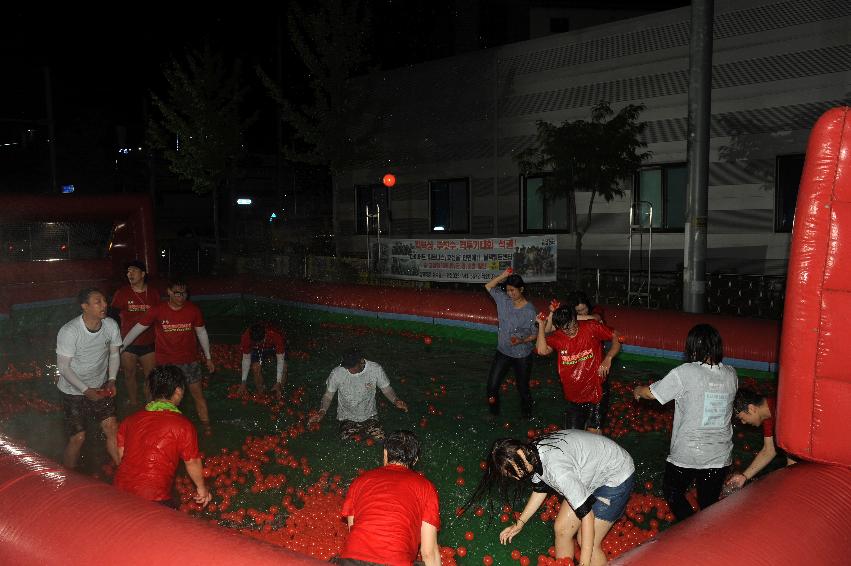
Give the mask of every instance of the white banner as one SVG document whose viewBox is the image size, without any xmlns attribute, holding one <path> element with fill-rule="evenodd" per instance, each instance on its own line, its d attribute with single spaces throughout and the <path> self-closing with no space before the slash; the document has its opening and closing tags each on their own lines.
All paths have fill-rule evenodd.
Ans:
<svg viewBox="0 0 851 566">
<path fill-rule="evenodd" d="M 527 282 L 555 281 L 557 268 L 557 240 L 555 235 L 544 235 L 512 238 L 471 239 L 381 239 L 380 246 L 373 242 L 372 255 L 375 272 L 385 277 L 414 280 L 483 283 L 510 267 Z"/>
</svg>

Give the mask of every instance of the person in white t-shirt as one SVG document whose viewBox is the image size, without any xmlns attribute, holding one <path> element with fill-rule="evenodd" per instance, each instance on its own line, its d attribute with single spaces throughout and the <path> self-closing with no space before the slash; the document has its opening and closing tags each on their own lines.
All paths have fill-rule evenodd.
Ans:
<svg viewBox="0 0 851 566">
<path fill-rule="evenodd" d="M 685 496 L 692 483 L 696 484 L 698 504 L 702 510 L 718 501 L 724 481 L 730 470 L 732 447 L 732 407 L 738 384 L 736 369 L 722 363 L 723 343 L 719 331 L 707 324 L 698 324 L 691 329 L 686 339 L 685 358 L 687 362 L 670 371 L 663 379 L 648 386 L 639 386 L 634 389 L 634 399 L 658 400 L 662 405 L 674 399 L 675 407 L 670 453 L 667 459 L 663 484 L 664 496 L 677 520 L 683 520 L 695 513 Z"/>
<path fill-rule="evenodd" d="M 56 349 L 58 373 L 57 387 L 61 391 L 65 430 L 68 440 L 63 457 L 63 465 L 68 468 L 76 468 L 85 438 L 86 421 L 91 418 L 98 421 L 106 437 L 106 448 L 116 465 L 120 460 L 116 443 L 117 425 L 114 400 L 116 389 L 116 378 L 120 362 L 121 337 L 117 323 L 107 316 L 108 303 L 103 293 L 94 287 L 81 290 L 77 297 L 82 310 L 82 315 L 71 320 L 58 331 Z"/>
<path fill-rule="evenodd" d="M 500 532 L 499 539 L 502 544 L 508 544 L 534 516 L 549 495 L 556 494 L 562 499 L 559 512 L 553 525 L 555 536 L 555 556 L 557 560 L 573 558 L 575 551 L 574 537 L 581 541 L 580 564 L 584 566 L 603 566 L 608 562 L 601 545 L 603 539 L 625 510 L 635 482 L 635 465 L 629 453 L 611 439 L 595 433 L 575 429 L 558 431 L 533 441 L 505 438 L 496 440 L 487 455 L 486 466 L 482 479 L 464 509 L 478 501 L 496 496 L 513 508 L 526 489 L 525 480 L 532 480 L 532 494 L 514 523 Z"/>
<path fill-rule="evenodd" d="M 406 403 L 397 397 L 383 369 L 379 364 L 365 359 L 359 350 L 346 351 L 339 366 L 333 369 L 326 382 L 326 391 L 322 398 L 320 410 L 309 418 L 309 424 L 317 423 L 324 417 L 336 393 L 338 397 L 337 418 L 339 422 L 341 439 L 369 437 L 375 440 L 383 440 L 384 433 L 378 419 L 376 401 L 376 390 L 380 390 L 391 403 L 401 410 L 407 412 L 408 408 Z"/>
</svg>

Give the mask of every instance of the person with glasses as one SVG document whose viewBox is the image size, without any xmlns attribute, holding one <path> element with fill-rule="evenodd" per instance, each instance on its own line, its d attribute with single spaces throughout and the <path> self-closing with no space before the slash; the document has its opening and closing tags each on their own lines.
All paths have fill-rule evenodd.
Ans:
<svg viewBox="0 0 851 566">
<path fill-rule="evenodd" d="M 175 365 L 181 369 L 187 378 L 188 389 L 194 400 L 199 419 L 206 436 L 212 434 L 207 405 L 202 386 L 202 370 L 197 358 L 197 349 L 196 340 L 200 344 L 205 357 L 205 365 L 210 374 L 215 372 L 215 366 L 212 360 L 209 338 L 201 311 L 196 305 L 187 299 L 188 292 L 186 282 L 177 278 L 170 281 L 167 288 L 168 301 L 152 307 L 124 338 L 124 347 L 129 346 L 142 333 L 150 327 L 154 325 L 155 337 L 155 356 L 157 365 Z"/>
</svg>

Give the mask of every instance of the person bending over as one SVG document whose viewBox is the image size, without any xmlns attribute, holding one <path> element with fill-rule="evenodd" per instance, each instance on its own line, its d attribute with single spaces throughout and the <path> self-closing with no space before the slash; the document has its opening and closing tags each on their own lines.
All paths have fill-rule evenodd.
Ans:
<svg viewBox="0 0 851 566">
<path fill-rule="evenodd" d="M 635 481 L 635 466 L 629 453 L 608 437 L 578 430 L 561 430 L 533 441 L 504 438 L 494 441 L 486 459 L 486 466 L 482 479 L 465 507 L 494 496 L 514 508 L 527 488 L 526 481 L 531 481 L 532 493 L 515 523 L 500 532 L 499 539 L 502 544 L 508 544 L 521 532 L 550 494 L 557 494 L 562 500 L 554 525 L 556 559 L 571 559 L 575 553 L 574 537 L 578 535 L 580 547 L 580 566 L 601 566 L 608 563 L 601 545 L 603 539 L 625 510 Z"/>
<path fill-rule="evenodd" d="M 763 435 L 763 445 L 750 464 L 743 472 L 732 474 L 725 483 L 734 488 L 740 488 L 763 470 L 774 458 L 777 454 L 777 449 L 774 442 L 775 430 L 776 399 L 762 396 L 748 389 L 741 388 L 737 391 L 733 403 L 733 412 L 735 416 L 741 423 L 761 428 Z M 787 466 L 796 462 L 787 456 Z"/>
<path fill-rule="evenodd" d="M 202 461 L 199 450 L 196 431 L 192 424 L 178 408 L 186 389 L 186 379 L 179 367 L 173 365 L 157 366 L 149 376 L 149 389 L 153 398 L 146 406 L 123 421 L 118 429 L 118 449 L 121 460 L 115 475 L 114 484 L 117 488 L 154 502 L 177 507 L 171 493 L 179 460 L 183 461 L 189 476 L 196 487 L 195 502 L 205 506 L 212 498 L 205 484 Z"/>
<path fill-rule="evenodd" d="M 407 404 L 397 397 L 383 369 L 379 364 L 365 359 L 359 350 L 352 349 L 344 353 L 340 366 L 333 369 L 326 382 L 326 391 L 322 398 L 319 412 L 309 418 L 309 425 L 319 422 L 325 415 L 336 393 L 338 397 L 337 410 L 341 439 L 346 440 L 356 437 L 369 437 L 375 440 L 383 440 L 384 434 L 378 418 L 376 402 L 376 389 L 380 390 L 391 403 L 401 410 L 407 412 Z"/>
<path fill-rule="evenodd" d="M 264 393 L 264 388 L 261 364 L 273 356 L 276 360 L 276 382 L 272 389 L 275 394 L 280 396 L 283 384 L 286 383 L 287 373 L 287 366 L 285 358 L 285 340 L 282 332 L 273 325 L 267 322 L 254 324 L 243 332 L 241 337 L 242 365 L 240 392 L 247 393 L 247 378 L 250 369 L 258 393 Z"/>
<path fill-rule="evenodd" d="M 332 561 L 341 566 L 364 566 L 374 564 L 397 566 L 412 566 L 419 550 L 425 566 L 437 566 L 441 564 L 437 535 L 440 525 L 438 493 L 431 481 L 413 470 L 420 457 L 420 442 L 411 431 L 400 430 L 389 433 L 384 441 L 383 466 L 369 471 L 357 477 L 351 485 L 345 498 L 341 514 L 346 518 L 350 531 L 340 555 Z"/>
</svg>

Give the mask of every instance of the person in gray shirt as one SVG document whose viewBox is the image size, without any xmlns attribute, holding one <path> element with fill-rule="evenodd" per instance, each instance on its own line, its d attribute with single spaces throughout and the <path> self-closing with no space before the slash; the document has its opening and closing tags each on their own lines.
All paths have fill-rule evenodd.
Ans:
<svg viewBox="0 0 851 566">
<path fill-rule="evenodd" d="M 670 451 L 666 464 L 663 486 L 664 494 L 672 512 L 679 521 L 685 519 L 695 513 L 685 496 L 692 483 L 696 485 L 699 506 L 702 510 L 718 501 L 724 481 L 730 470 L 732 446 L 732 406 L 738 383 L 735 369 L 722 363 L 723 343 L 719 331 L 707 324 L 698 324 L 691 329 L 686 339 L 685 358 L 687 362 L 670 371 L 663 379 L 648 386 L 637 386 L 634 390 L 635 399 L 656 400 L 663 405 L 674 399 L 675 408 Z"/>
<path fill-rule="evenodd" d="M 391 403 L 401 410 L 407 412 L 408 408 L 405 402 L 397 397 L 384 370 L 379 364 L 365 359 L 360 350 L 352 349 L 344 353 L 340 366 L 333 369 L 326 382 L 326 391 L 322 398 L 320 410 L 309 418 L 308 424 L 318 423 L 325 415 L 336 393 L 338 397 L 337 418 L 339 422 L 341 439 L 361 438 L 366 437 L 379 441 L 384 439 L 384 433 L 378 419 L 376 400 L 376 390 L 380 390 Z"/>
<path fill-rule="evenodd" d="M 529 384 L 532 366 L 533 354 L 537 335 L 535 307 L 524 297 L 525 283 L 519 275 L 513 274 L 512 269 L 508 268 L 484 285 L 496 304 L 498 320 L 498 342 L 497 349 L 490 367 L 487 382 L 487 398 L 491 415 L 500 415 L 500 385 L 509 368 L 513 370 L 521 404 L 521 413 L 524 418 L 531 417 L 533 405 Z"/>
</svg>

